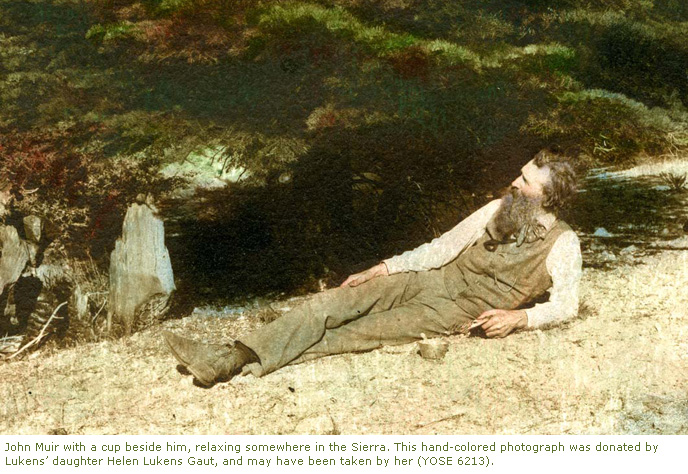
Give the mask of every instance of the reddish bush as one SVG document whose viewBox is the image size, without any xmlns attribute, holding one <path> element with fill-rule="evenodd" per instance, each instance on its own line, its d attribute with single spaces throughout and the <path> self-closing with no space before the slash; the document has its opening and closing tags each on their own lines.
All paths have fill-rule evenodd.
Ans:
<svg viewBox="0 0 688 474">
<path fill-rule="evenodd" d="M 84 186 L 87 175 L 86 171 L 91 158 L 70 148 L 68 142 L 69 134 L 65 132 L 40 132 L 30 131 L 21 133 L 10 133 L 3 136 L 0 142 L 0 176 L 11 184 L 11 192 L 20 201 L 31 196 L 39 196 L 44 200 L 60 200 L 71 206 Z"/>
<path fill-rule="evenodd" d="M 95 258 L 107 256 L 121 230 L 122 219 L 127 207 L 139 193 L 158 194 L 171 187 L 169 181 L 158 177 L 156 168 L 124 160 L 104 160 L 75 150 L 68 140 L 75 131 L 41 133 L 35 132 L 11 133 L 4 136 L 0 144 L 0 182 L 9 182 L 14 200 L 12 211 L 19 215 L 36 214 L 43 218 L 47 226 L 46 236 L 64 247 L 69 256 L 78 257 L 91 254 Z"/>
</svg>

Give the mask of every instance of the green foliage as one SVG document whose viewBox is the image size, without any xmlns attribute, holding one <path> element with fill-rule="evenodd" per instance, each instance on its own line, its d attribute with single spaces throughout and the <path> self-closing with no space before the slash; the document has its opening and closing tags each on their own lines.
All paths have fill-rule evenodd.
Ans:
<svg viewBox="0 0 688 474">
<path fill-rule="evenodd" d="M 158 11 L 167 13 L 178 12 L 178 11 L 188 9 L 193 6 L 195 2 L 192 0 L 161 0 L 154 2 L 149 2 L 156 4 L 156 8 Z"/>
<path fill-rule="evenodd" d="M 126 38 L 133 38 L 138 32 L 136 26 L 128 22 L 117 23 L 104 25 L 95 25 L 88 30 L 85 36 L 86 39 L 94 39 L 105 42 Z"/>
<path fill-rule="evenodd" d="M 567 92 L 558 96 L 558 106 L 544 119 L 531 118 L 524 128 L 534 134 L 566 143 L 603 163 L 620 163 L 627 157 L 643 151 L 653 155 L 678 144 L 685 144 L 688 136 L 688 128 L 685 122 L 677 122 L 664 110 L 657 108 L 651 109 L 620 94 L 611 93 L 603 90 L 586 90 L 578 92 Z"/>
<path fill-rule="evenodd" d="M 313 0 L 35 0 L 28 2 L 0 0 L 0 125 L 6 161 L 0 167 L 20 185 L 38 188 L 32 205 L 47 204 L 46 212 L 60 216 L 60 205 L 75 212 L 57 219 L 69 240 L 107 241 L 89 236 L 102 213 L 116 222 L 125 202 L 143 188 L 158 186 L 157 169 L 184 161 L 184 167 L 210 167 L 222 178 L 234 169 L 245 172 L 241 181 L 209 200 L 207 232 L 217 229 L 231 237 L 243 259 L 230 252 L 220 273 L 230 273 L 254 257 L 257 249 L 294 270 L 273 279 L 271 289 L 292 288 L 327 269 L 346 273 L 348 262 L 372 261 L 426 240 L 480 203 L 486 188 L 495 188 L 494 173 L 505 179 L 541 146 L 557 144 L 596 163 L 630 163 L 638 153 L 660 153 L 688 146 L 686 3 L 673 0 Z M 266 290 L 263 276 L 255 277 L 254 291 Z M 228 245 L 218 237 L 216 257 Z M 114 223 L 94 232 L 111 233 Z M 375 235 L 375 242 L 360 236 Z"/>
<path fill-rule="evenodd" d="M 556 43 L 550 44 L 530 45 L 510 53 L 510 57 L 514 58 L 520 69 L 539 77 L 552 74 L 561 75 L 567 75 L 572 73 L 578 65 L 575 49 Z"/>
<path fill-rule="evenodd" d="M 409 34 L 398 34 L 390 32 L 381 27 L 365 25 L 341 7 L 325 8 L 318 5 L 306 3 L 289 3 L 282 5 L 270 6 L 257 16 L 257 27 L 275 42 L 289 41 L 304 44 L 338 41 L 350 42 L 367 52 L 380 55 L 384 55 L 404 49 L 417 43 L 417 39 Z"/>
<path fill-rule="evenodd" d="M 622 93 L 651 105 L 669 106 L 667 98 L 676 92 L 684 103 L 688 98 L 688 82 L 685 78 L 685 66 L 688 62 L 688 48 L 684 40 L 687 31 L 684 24 L 664 20 L 659 22 L 625 16 L 622 12 L 606 11 L 602 13 L 586 10 L 575 10 L 557 15 L 554 35 L 580 50 L 579 56 L 585 58 L 576 74 L 582 82 L 592 88 L 601 88 Z"/>
</svg>

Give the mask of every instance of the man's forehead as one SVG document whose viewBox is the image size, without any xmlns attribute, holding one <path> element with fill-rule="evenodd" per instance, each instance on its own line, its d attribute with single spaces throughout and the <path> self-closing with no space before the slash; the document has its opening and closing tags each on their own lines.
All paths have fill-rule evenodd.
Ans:
<svg viewBox="0 0 688 474">
<path fill-rule="evenodd" d="M 522 174 L 527 178 L 533 180 L 537 180 L 542 183 L 546 182 L 549 178 L 550 171 L 548 166 L 546 165 L 539 167 L 531 159 L 521 170 Z"/>
</svg>

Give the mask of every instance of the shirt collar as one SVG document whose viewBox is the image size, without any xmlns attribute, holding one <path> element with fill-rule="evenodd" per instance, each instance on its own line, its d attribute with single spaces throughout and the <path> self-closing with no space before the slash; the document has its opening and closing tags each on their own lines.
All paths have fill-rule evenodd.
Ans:
<svg viewBox="0 0 688 474">
<path fill-rule="evenodd" d="M 546 231 L 549 231 L 557 220 L 556 216 L 553 213 L 549 212 L 547 213 L 542 215 L 537 218 L 538 223 L 543 226 Z"/>
<path fill-rule="evenodd" d="M 524 242 L 533 242 L 539 239 L 544 239 L 546 235 L 553 226 L 556 221 L 556 216 L 551 213 L 547 213 L 538 217 L 536 225 L 527 225 L 523 228 L 521 230 L 516 237 L 516 245 L 519 246 Z"/>
</svg>

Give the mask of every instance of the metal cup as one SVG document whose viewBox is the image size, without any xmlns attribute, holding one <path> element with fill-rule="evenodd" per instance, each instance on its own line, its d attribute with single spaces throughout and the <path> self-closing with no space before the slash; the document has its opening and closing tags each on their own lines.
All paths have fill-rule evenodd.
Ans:
<svg viewBox="0 0 688 474">
<path fill-rule="evenodd" d="M 439 339 L 430 339 L 428 340 L 423 340 L 418 342 L 419 350 L 420 355 L 425 359 L 434 360 L 439 360 L 443 358 L 447 352 L 449 345 L 446 341 Z"/>
</svg>

